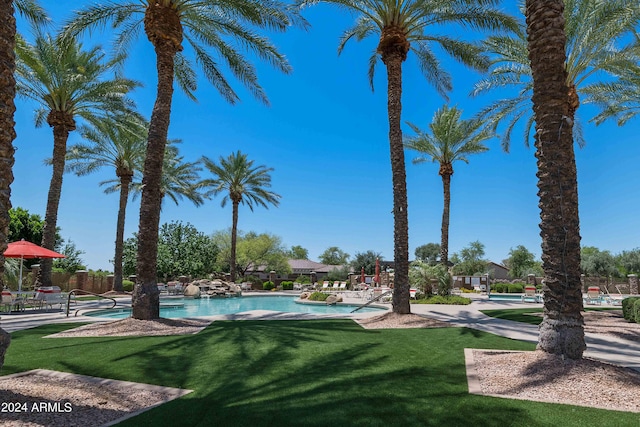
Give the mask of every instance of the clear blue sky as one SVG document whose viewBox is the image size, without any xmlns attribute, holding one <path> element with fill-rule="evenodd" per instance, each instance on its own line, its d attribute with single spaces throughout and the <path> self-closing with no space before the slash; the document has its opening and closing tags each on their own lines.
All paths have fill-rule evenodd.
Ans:
<svg viewBox="0 0 640 427">
<path fill-rule="evenodd" d="M 367 82 L 367 60 L 376 43 L 375 39 L 349 45 L 339 58 L 336 51 L 339 35 L 353 23 L 353 17 L 323 5 L 304 13 L 312 26 L 308 31 L 295 30 L 271 37 L 293 66 L 293 73 L 286 76 L 257 61 L 259 78 L 272 104 L 268 108 L 252 98 L 238 83 L 231 79 L 243 102 L 229 106 L 205 80 L 200 78 L 197 104 L 175 91 L 169 137 L 182 139 L 181 152 L 189 162 L 206 155 L 214 160 L 240 149 L 258 164 L 274 168 L 272 190 L 283 196 L 279 208 L 240 208 L 239 228 L 245 231 L 268 232 L 280 236 L 285 246 L 302 245 L 314 261 L 327 247 L 336 246 L 350 254 L 372 250 L 381 253 L 385 260 L 393 259 L 392 193 L 386 105 L 386 70 L 381 62 L 378 67 L 374 94 Z M 522 244 L 539 257 L 541 245 L 534 150 L 515 137 L 509 155 L 503 152 L 497 139 L 488 142 L 491 151 L 470 157 L 470 164 L 453 164 L 449 253 L 455 253 L 476 239 L 485 245 L 486 258 L 499 263 L 507 257 L 510 249 Z M 636 119 L 620 129 L 613 122 L 598 127 L 585 123 L 586 148 L 577 151 L 582 244 L 617 253 L 640 246 L 640 210 L 638 161 L 640 121 Z M 62 236 L 75 242 L 88 268 L 113 270 L 108 261 L 113 258 L 118 196 L 104 194 L 98 182 L 116 177 L 113 169 L 83 177 L 65 174 L 58 218 Z M 44 216 L 51 169 L 42 162 L 52 154 L 52 131 L 48 128 L 33 128 L 33 104 L 18 99 L 16 116 L 17 146 L 11 204 Z M 412 165 L 413 152 L 406 152 L 409 213 L 410 259 L 416 247 L 431 242 L 439 242 L 442 210 L 442 185 L 437 164 Z M 435 111 L 446 102 L 422 78 L 416 64 L 410 57 L 403 67 L 403 119 L 426 129 Z M 160 223 L 182 220 L 209 234 L 231 226 L 231 207 L 221 208 L 219 197 L 197 208 L 185 200 L 178 207 L 168 200 L 164 204 Z M 155 58 L 150 44 L 143 34 L 130 53 L 126 74 L 145 83 L 133 96 L 141 112 L 149 117 L 155 97 Z M 443 55 L 442 59 L 455 79 L 449 103 L 464 110 L 464 118 L 469 118 L 491 99 L 487 96 L 471 100 L 467 95 L 479 75 L 462 67 Z M 57 23 L 65 19 L 81 2 L 63 0 L 43 3 Z M 129 204 L 125 237 L 131 237 L 138 227 L 139 199 Z M 95 34 L 90 41 L 108 48 L 108 38 Z M 591 117 L 587 106 L 579 110 L 584 122 Z M 68 145 L 79 142 L 79 136 L 72 132 Z M 19 31 L 29 32 L 20 20 Z"/>
</svg>

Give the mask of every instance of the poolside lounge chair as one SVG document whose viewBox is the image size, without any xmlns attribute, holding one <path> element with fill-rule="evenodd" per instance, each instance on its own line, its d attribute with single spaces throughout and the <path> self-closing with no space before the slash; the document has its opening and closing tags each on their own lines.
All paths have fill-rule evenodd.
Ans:
<svg viewBox="0 0 640 427">
<path fill-rule="evenodd" d="M 610 294 L 606 286 L 605 285 L 606 296 L 604 296 L 605 299 L 608 304 L 613 305 L 622 305 L 622 302 L 624 298 L 622 295 L 614 295 Z"/>
<path fill-rule="evenodd" d="M 340 282 L 339 287 L 339 291 L 341 292 L 345 292 L 347 289 L 347 283 L 345 282 Z"/>
<path fill-rule="evenodd" d="M 603 295 L 600 290 L 599 286 L 590 286 L 587 291 L 587 293 L 585 297 L 584 298 L 586 303 L 589 304 L 594 304 L 601 305 L 603 300 Z"/>
<path fill-rule="evenodd" d="M 340 283 L 340 282 L 335 281 L 337 282 L 334 282 L 332 287 L 331 290 L 336 292 L 339 291 Z"/>
<path fill-rule="evenodd" d="M 324 281 L 322 287 L 322 291 L 329 291 L 331 289 L 329 283 L 329 281 Z"/>
<path fill-rule="evenodd" d="M 417 299 L 416 295 L 417 291 L 417 289 L 410 288 L 412 289 L 409 290 L 410 294 L 410 299 Z"/>
<path fill-rule="evenodd" d="M 19 297 L 14 298 L 10 291 L 2 291 L 0 307 L 6 307 L 8 312 L 17 311 L 24 311 L 25 309 L 24 302 L 23 298 Z"/>
<path fill-rule="evenodd" d="M 538 296 L 536 292 L 536 287 L 534 286 L 525 286 L 524 293 L 522 296 L 522 302 L 539 302 Z"/>
</svg>

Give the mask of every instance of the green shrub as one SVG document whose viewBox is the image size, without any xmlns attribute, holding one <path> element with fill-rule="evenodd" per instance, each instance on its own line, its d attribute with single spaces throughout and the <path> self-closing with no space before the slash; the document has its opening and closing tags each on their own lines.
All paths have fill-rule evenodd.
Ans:
<svg viewBox="0 0 640 427">
<path fill-rule="evenodd" d="M 259 277 L 251 275 L 250 275 L 243 278 L 243 281 L 252 285 L 252 289 L 260 289 L 263 285 L 262 281 Z"/>
<path fill-rule="evenodd" d="M 305 284 L 310 284 L 311 282 L 310 278 L 308 276 L 300 275 L 295 280 L 296 283 Z"/>
<path fill-rule="evenodd" d="M 267 281 L 263 283 L 263 290 L 270 290 L 274 288 L 275 287 L 274 283 L 270 281 Z"/>
<path fill-rule="evenodd" d="M 497 293 L 505 293 L 505 292 L 507 288 L 507 284 L 505 283 L 497 283 L 491 286 L 491 291 Z"/>
<path fill-rule="evenodd" d="M 517 283 L 513 283 L 515 284 L 508 284 L 508 288 L 507 292 L 510 293 L 523 293 L 524 289 L 524 288 L 523 284 Z"/>
<path fill-rule="evenodd" d="M 635 321 L 636 323 L 640 323 L 640 298 L 638 298 L 633 305 L 633 310 Z"/>
<path fill-rule="evenodd" d="M 308 298 L 308 300 L 315 301 L 325 301 L 329 295 L 330 294 L 328 294 L 321 292 L 313 292 Z"/>
<path fill-rule="evenodd" d="M 467 305 L 471 303 L 471 299 L 456 295 L 449 295 L 445 296 L 437 295 L 433 295 L 423 299 L 417 300 L 411 300 L 410 303 L 425 304 L 437 304 L 460 305 Z"/>
<path fill-rule="evenodd" d="M 629 322 L 637 321 L 634 310 L 635 303 L 640 300 L 640 297 L 628 297 L 622 300 L 622 309 L 624 318 Z"/>
<path fill-rule="evenodd" d="M 280 284 L 283 290 L 293 290 L 293 282 L 291 281 L 284 281 Z"/>
<path fill-rule="evenodd" d="M 123 283 L 123 290 L 127 292 L 132 292 L 133 290 L 134 282 L 133 282 L 129 280 L 123 280 L 122 285 Z"/>
</svg>

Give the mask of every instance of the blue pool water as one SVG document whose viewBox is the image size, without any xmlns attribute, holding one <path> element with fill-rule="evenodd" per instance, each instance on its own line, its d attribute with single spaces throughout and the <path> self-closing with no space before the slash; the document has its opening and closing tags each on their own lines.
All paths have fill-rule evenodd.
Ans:
<svg viewBox="0 0 640 427">
<path fill-rule="evenodd" d="M 521 301 L 522 299 L 522 294 L 518 294 L 498 293 L 491 293 L 489 296 L 490 301 L 491 300 L 506 301 Z"/>
<path fill-rule="evenodd" d="M 207 316 L 238 313 L 253 310 L 268 310 L 272 311 L 319 314 L 344 314 L 349 313 L 355 309 L 357 305 L 302 304 L 294 302 L 299 297 L 281 296 L 254 296 L 249 297 L 198 299 L 179 298 L 168 300 L 161 300 L 160 316 L 164 318 L 180 318 L 200 316 Z M 109 310 L 102 310 L 85 314 L 89 316 L 117 319 L 129 317 L 132 311 L 128 309 L 113 309 Z M 368 312 L 377 311 L 381 312 L 385 309 L 371 307 L 364 307 L 357 312 Z"/>
</svg>

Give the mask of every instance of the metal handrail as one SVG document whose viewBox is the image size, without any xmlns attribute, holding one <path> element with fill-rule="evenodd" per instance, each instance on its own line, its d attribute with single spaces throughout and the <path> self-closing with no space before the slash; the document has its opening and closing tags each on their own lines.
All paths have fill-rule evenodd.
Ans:
<svg viewBox="0 0 640 427">
<path fill-rule="evenodd" d="M 393 291 L 391 290 L 389 290 L 385 292 L 376 297 L 369 301 L 364 304 L 361 305 L 352 311 L 350 312 L 353 313 L 381 299 L 382 297 L 392 293 Z"/>
<path fill-rule="evenodd" d="M 66 317 L 69 317 L 71 295 L 75 296 L 77 291 L 82 292 L 87 295 L 91 295 L 106 299 L 109 299 L 113 301 L 113 306 L 108 308 L 109 309 L 113 309 L 117 305 L 117 301 L 114 298 L 91 292 L 81 289 L 74 289 L 70 291 L 69 291 L 67 299 Z M 80 309 L 77 309 L 74 315 L 75 318 L 80 310 Z"/>
</svg>

